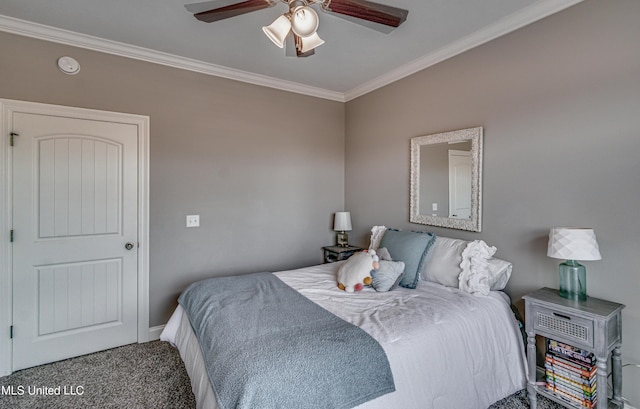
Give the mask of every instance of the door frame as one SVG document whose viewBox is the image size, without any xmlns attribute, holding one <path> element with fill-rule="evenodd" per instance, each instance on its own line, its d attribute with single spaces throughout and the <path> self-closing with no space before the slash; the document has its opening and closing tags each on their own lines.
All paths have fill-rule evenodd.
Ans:
<svg viewBox="0 0 640 409">
<path fill-rule="evenodd" d="M 10 231 L 13 227 L 12 222 L 12 151 L 10 147 L 10 135 L 12 128 L 11 116 L 15 112 L 49 115 L 60 115 L 73 118 L 117 122 L 136 125 L 138 130 L 138 190 L 137 201 L 139 250 L 138 248 L 137 337 L 138 344 L 150 340 L 149 327 L 149 120 L 149 116 L 122 113 L 39 103 L 6 99 L 0 99 L 0 174 L 2 184 L 0 188 L 0 376 L 10 375 L 13 370 L 13 345 L 10 336 L 10 328 L 12 324 L 13 305 L 12 290 L 12 246 L 10 240 Z"/>
</svg>

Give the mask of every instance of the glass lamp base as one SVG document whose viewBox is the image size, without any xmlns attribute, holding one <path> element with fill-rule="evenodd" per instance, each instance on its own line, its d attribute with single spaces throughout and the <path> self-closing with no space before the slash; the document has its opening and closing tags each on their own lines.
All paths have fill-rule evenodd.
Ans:
<svg viewBox="0 0 640 409">
<path fill-rule="evenodd" d="M 348 235 L 346 232 L 342 231 L 338 233 L 337 234 L 337 245 L 343 247 L 348 247 Z"/>
<path fill-rule="evenodd" d="M 561 297 L 569 299 L 584 301 L 587 299 L 586 286 L 586 268 L 574 260 L 567 260 L 567 261 L 559 265 L 559 292 Z"/>
</svg>

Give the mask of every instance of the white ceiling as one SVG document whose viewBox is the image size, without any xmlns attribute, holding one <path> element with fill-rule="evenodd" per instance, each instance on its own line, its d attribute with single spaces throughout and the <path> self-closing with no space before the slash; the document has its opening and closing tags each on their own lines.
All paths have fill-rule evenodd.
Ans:
<svg viewBox="0 0 640 409">
<path fill-rule="evenodd" d="M 285 57 L 283 50 L 273 45 L 260 29 L 288 10 L 287 5 L 279 3 L 272 7 L 212 23 L 199 22 L 184 7 L 190 0 L 1 0 L 0 5 L 0 30 L 111 53 L 243 81 L 339 101 L 347 101 L 582 1 L 574 0 L 375 0 L 378 2 L 409 10 L 406 22 L 387 35 L 320 11 L 319 35 L 326 41 L 310 58 Z"/>
</svg>

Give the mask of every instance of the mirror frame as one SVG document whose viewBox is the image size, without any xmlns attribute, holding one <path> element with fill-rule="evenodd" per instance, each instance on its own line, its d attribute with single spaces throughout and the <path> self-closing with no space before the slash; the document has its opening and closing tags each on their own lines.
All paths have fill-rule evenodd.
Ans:
<svg viewBox="0 0 640 409">
<path fill-rule="evenodd" d="M 483 137 L 483 127 L 475 127 L 466 129 L 416 137 L 411 138 L 410 191 L 410 222 L 420 224 L 477 232 L 481 232 L 482 165 L 483 151 L 482 147 Z M 433 144 L 464 141 L 471 140 L 472 179 L 471 188 L 471 219 L 458 219 L 446 217 L 425 215 L 419 213 L 420 161 L 420 147 Z"/>
</svg>

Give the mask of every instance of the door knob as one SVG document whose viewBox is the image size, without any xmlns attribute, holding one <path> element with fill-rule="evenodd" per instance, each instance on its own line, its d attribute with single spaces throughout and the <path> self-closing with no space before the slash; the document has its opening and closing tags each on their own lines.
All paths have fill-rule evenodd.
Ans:
<svg viewBox="0 0 640 409">
<path fill-rule="evenodd" d="M 125 245 L 125 249 L 129 250 L 133 249 L 134 245 L 135 244 L 131 242 L 127 242 Z"/>
</svg>

